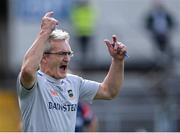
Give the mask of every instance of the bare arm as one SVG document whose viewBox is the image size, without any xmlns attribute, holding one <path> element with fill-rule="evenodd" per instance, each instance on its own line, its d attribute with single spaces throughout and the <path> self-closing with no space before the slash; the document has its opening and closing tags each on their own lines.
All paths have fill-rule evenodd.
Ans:
<svg viewBox="0 0 180 133">
<path fill-rule="evenodd" d="M 99 89 L 95 97 L 95 99 L 111 99 L 118 95 L 119 92 L 122 85 L 122 84 L 124 77 L 124 58 L 126 50 L 126 46 L 123 44 L 119 42 L 117 42 L 117 39 L 115 35 L 112 36 L 113 40 L 111 43 L 109 40 L 105 40 L 105 42 L 108 48 L 109 52 L 112 57 L 112 62 L 109 71 L 107 75 L 101 84 Z"/>
<path fill-rule="evenodd" d="M 29 48 L 24 57 L 23 62 L 20 73 L 20 80 L 23 86 L 28 89 L 31 89 L 35 82 L 35 74 L 39 66 L 41 59 L 42 59 L 45 47 L 46 47 L 45 44 L 48 38 L 51 33 L 53 28 L 57 25 L 58 21 L 51 17 L 53 14 L 53 12 L 47 12 L 43 18 L 42 17 L 41 29 L 31 47 Z"/>
</svg>

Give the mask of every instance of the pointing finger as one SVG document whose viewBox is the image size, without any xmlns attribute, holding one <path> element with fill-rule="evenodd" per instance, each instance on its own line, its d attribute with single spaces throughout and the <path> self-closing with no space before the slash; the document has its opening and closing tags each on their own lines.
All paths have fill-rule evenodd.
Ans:
<svg viewBox="0 0 180 133">
<path fill-rule="evenodd" d="M 53 11 L 49 11 L 51 12 L 47 12 L 44 17 L 52 17 L 54 13 Z"/>
<path fill-rule="evenodd" d="M 116 43 L 117 41 L 117 36 L 116 35 L 112 35 L 112 39 L 113 43 Z"/>
<path fill-rule="evenodd" d="M 117 50 L 117 36 L 116 35 L 112 35 L 112 44 L 115 50 L 116 48 Z"/>
<path fill-rule="evenodd" d="M 117 45 L 116 47 L 117 43 L 117 36 L 116 35 L 112 35 L 112 47 L 113 45 L 114 49 L 117 49 Z"/>
</svg>

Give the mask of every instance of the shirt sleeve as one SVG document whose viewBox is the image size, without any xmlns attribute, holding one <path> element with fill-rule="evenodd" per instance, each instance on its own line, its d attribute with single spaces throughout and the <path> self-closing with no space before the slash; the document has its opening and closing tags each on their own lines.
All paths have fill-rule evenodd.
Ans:
<svg viewBox="0 0 180 133">
<path fill-rule="evenodd" d="M 81 79 L 80 92 L 80 100 L 85 101 L 91 103 L 92 103 L 93 100 L 99 88 L 100 84 L 101 83 L 97 83 L 99 82 L 83 79 Z"/>
<path fill-rule="evenodd" d="M 17 89 L 17 92 L 19 97 L 22 98 L 28 95 L 29 93 L 34 91 L 34 87 L 35 89 L 37 85 L 37 80 L 36 80 L 34 85 L 33 85 L 32 89 L 29 90 L 25 88 L 22 84 L 20 80 L 20 75 L 18 75 L 17 82 L 17 87 L 16 85 Z"/>
</svg>

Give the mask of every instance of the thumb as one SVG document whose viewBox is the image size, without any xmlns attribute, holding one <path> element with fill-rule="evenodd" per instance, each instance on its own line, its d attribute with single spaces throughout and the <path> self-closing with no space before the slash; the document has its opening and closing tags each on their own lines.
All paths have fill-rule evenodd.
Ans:
<svg viewBox="0 0 180 133">
<path fill-rule="evenodd" d="M 113 48 L 109 40 L 105 39 L 104 41 L 106 45 L 108 48 L 108 50 L 111 50 Z"/>
<path fill-rule="evenodd" d="M 107 46 L 107 47 L 111 47 L 110 41 L 106 39 L 104 41 Z"/>
</svg>

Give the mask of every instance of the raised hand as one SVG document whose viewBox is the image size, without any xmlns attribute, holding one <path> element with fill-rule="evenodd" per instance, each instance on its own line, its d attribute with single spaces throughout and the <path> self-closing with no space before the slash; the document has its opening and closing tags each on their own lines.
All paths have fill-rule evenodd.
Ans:
<svg viewBox="0 0 180 133">
<path fill-rule="evenodd" d="M 117 38 L 116 35 L 113 35 L 112 37 L 112 41 L 111 42 L 107 39 L 104 40 L 104 41 L 108 48 L 108 50 L 110 54 L 114 59 L 123 60 L 126 55 L 127 51 L 127 47 L 122 43 L 118 41 L 117 42 Z"/>
<path fill-rule="evenodd" d="M 55 29 L 56 25 L 58 25 L 59 21 L 58 23 L 58 19 L 57 21 L 56 19 L 52 17 L 54 13 L 52 11 L 48 12 L 43 16 L 41 24 L 41 30 L 44 30 L 42 31 L 50 33 Z"/>
</svg>

